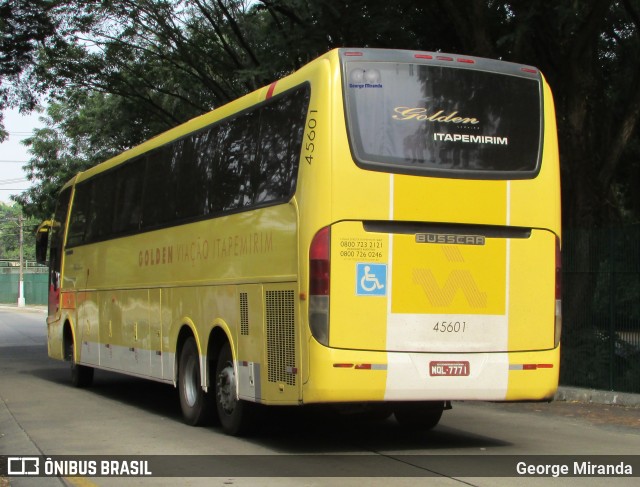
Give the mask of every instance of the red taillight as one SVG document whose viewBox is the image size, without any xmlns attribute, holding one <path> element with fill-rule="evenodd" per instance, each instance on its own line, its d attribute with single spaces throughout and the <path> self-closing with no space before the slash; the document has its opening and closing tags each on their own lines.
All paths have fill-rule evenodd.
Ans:
<svg viewBox="0 0 640 487">
<path fill-rule="evenodd" d="M 433 59 L 433 56 L 428 54 L 415 54 L 415 58 L 422 59 L 426 59 L 430 60 Z"/>
<path fill-rule="evenodd" d="M 309 253 L 309 324 L 312 335 L 319 343 L 325 346 L 329 346 L 329 327 L 330 273 L 330 227 L 325 227 L 316 233 L 311 243 Z"/>
<path fill-rule="evenodd" d="M 328 296 L 330 289 L 330 227 L 324 227 L 314 237 L 310 246 L 309 295 L 317 295 Z"/>
</svg>

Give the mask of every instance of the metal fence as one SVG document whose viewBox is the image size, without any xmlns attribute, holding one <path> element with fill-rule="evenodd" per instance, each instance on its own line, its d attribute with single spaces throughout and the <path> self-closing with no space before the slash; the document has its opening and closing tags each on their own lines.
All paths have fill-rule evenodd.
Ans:
<svg viewBox="0 0 640 487">
<path fill-rule="evenodd" d="M 26 305 L 38 305 L 47 304 L 47 283 L 49 279 L 46 267 L 25 267 L 24 272 L 24 296 Z M 18 287 L 20 283 L 20 268 L 12 266 L 4 266 L 0 265 L 0 303 L 7 304 L 18 303 Z"/>
<path fill-rule="evenodd" d="M 6 259 L 0 259 L 0 274 L 4 274 L 19 273 L 20 269 L 19 261 Z M 35 261 L 25 260 L 23 263 L 23 268 L 24 272 L 31 273 L 48 273 L 48 266 L 36 263 Z"/>
<path fill-rule="evenodd" d="M 563 328 L 562 341 L 561 384 L 605 390 L 640 393 L 640 226 L 633 227 L 583 230 L 568 229 L 563 230 Z"/>
</svg>

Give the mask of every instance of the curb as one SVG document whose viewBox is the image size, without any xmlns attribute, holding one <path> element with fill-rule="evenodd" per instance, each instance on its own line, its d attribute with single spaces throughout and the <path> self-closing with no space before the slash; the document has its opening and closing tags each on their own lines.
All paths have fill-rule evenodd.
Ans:
<svg viewBox="0 0 640 487">
<path fill-rule="evenodd" d="M 8 310 L 22 312 L 26 312 L 47 313 L 47 306 L 45 305 L 41 306 L 35 305 L 30 306 L 28 305 L 24 307 L 18 307 L 17 304 L 0 304 L 0 310 Z"/>
<path fill-rule="evenodd" d="M 640 394 L 579 388 L 574 387 L 560 386 L 555 396 L 555 401 L 573 401 L 611 405 L 616 405 L 640 408 Z"/>
</svg>

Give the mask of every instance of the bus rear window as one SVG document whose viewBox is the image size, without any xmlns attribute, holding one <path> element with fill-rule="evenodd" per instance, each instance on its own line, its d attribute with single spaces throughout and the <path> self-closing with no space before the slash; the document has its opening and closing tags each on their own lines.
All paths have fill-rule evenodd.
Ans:
<svg viewBox="0 0 640 487">
<path fill-rule="evenodd" d="M 358 165 L 367 169 L 391 172 L 461 178 L 496 179 L 524 179 L 533 177 L 538 173 L 542 132 L 540 82 L 537 78 L 471 69 L 391 62 L 347 62 L 344 66 L 344 89 L 351 150 Z"/>
</svg>

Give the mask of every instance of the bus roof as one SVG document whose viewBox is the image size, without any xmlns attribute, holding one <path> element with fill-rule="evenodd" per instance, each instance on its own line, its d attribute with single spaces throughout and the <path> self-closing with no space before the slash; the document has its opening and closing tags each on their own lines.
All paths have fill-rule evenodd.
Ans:
<svg viewBox="0 0 640 487">
<path fill-rule="evenodd" d="M 297 71 L 272 83 L 232 101 L 207 113 L 203 114 L 155 136 L 148 140 L 76 175 L 64 185 L 63 189 L 90 178 L 129 160 L 214 123 L 234 115 L 273 96 L 276 85 L 296 75 Z M 311 64 L 327 58 L 335 63 L 339 61 L 345 62 L 350 59 L 368 61 L 411 63 L 427 63 L 433 65 L 485 70 L 522 76 L 540 77 L 541 73 L 534 67 L 484 58 L 436 52 L 367 48 L 336 48 L 308 63 Z M 288 86 L 278 89 L 283 92 Z"/>
</svg>

